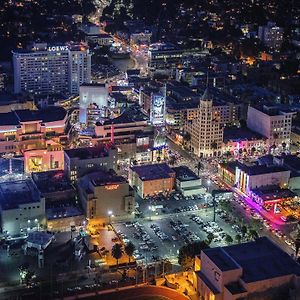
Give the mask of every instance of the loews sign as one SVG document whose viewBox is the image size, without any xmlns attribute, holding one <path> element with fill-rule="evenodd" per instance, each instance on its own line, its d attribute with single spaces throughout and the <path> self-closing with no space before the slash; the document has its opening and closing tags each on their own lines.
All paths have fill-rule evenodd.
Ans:
<svg viewBox="0 0 300 300">
<path fill-rule="evenodd" d="M 67 46 L 50 46 L 49 48 L 48 46 L 48 51 L 53 51 L 51 52 L 56 51 L 68 51 L 69 49 L 69 47 Z"/>
</svg>

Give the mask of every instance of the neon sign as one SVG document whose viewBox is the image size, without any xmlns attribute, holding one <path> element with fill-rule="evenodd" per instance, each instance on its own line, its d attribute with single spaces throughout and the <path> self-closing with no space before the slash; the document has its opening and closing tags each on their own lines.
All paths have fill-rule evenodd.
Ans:
<svg viewBox="0 0 300 300">
<path fill-rule="evenodd" d="M 105 189 L 110 190 L 114 190 L 118 189 L 119 185 L 118 184 L 115 184 L 111 185 L 105 186 Z"/>
</svg>

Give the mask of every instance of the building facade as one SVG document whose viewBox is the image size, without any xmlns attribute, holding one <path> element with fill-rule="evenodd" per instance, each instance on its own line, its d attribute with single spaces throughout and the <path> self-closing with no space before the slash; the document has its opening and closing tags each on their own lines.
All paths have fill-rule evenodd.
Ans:
<svg viewBox="0 0 300 300">
<path fill-rule="evenodd" d="M 265 106 L 261 108 L 257 108 L 249 106 L 248 110 L 247 121 L 247 127 L 253 131 L 258 133 L 262 135 L 268 139 L 269 146 L 273 146 L 280 148 L 284 147 L 288 149 L 290 145 L 291 132 L 292 120 L 294 113 L 292 112 L 280 111 L 278 108 Z"/>
<path fill-rule="evenodd" d="M 197 117 L 190 122 L 186 122 L 185 130 L 190 137 L 189 145 L 192 152 L 200 157 L 209 157 L 214 156 L 221 155 L 222 144 L 223 140 L 223 129 L 221 125 L 221 121 L 218 112 L 213 110 L 213 101 L 207 89 L 200 100 L 199 113 Z"/>
<path fill-rule="evenodd" d="M 14 81 L 14 93 L 26 92 L 36 94 L 56 94 L 63 93 L 79 94 L 79 86 L 83 83 L 89 83 L 91 80 L 91 55 L 88 49 L 85 45 L 76 45 L 72 44 L 59 46 L 50 46 L 44 43 L 34 44 L 30 50 L 17 50 L 13 51 Z"/>
<path fill-rule="evenodd" d="M 10 153 L 23 154 L 25 151 L 42 149 L 46 152 L 49 147 L 53 150 L 56 149 L 55 144 L 59 144 L 65 135 L 65 129 L 67 121 L 67 113 L 62 107 L 49 107 L 48 108 L 39 110 L 18 110 L 6 113 L 0 113 L 0 153 Z"/>
<path fill-rule="evenodd" d="M 138 195 L 142 198 L 155 195 L 161 193 L 168 193 L 174 190 L 175 184 L 175 171 L 170 168 L 167 164 L 163 163 L 161 164 L 144 165 L 138 166 L 134 166 L 129 169 L 129 174 L 128 176 L 130 185 L 135 188 Z"/>
<path fill-rule="evenodd" d="M 4 182 L 0 183 L 0 216 L 2 233 L 10 236 L 17 235 L 35 230 L 37 230 L 46 223 L 45 218 L 45 200 L 38 190 L 32 179 L 27 179 L 23 180 L 8 182 Z"/>
<path fill-rule="evenodd" d="M 199 294 L 199 299 L 206 300 L 225 300 L 250 299 L 264 299 L 272 295 L 277 296 L 284 291 L 287 295 L 292 290 L 296 300 L 297 292 L 299 295 L 300 281 L 300 265 L 288 254 L 266 237 L 263 237 L 251 242 L 224 247 L 211 248 L 201 251 L 201 255 L 196 258 L 196 287 Z"/>
<path fill-rule="evenodd" d="M 64 168 L 65 172 L 70 180 L 74 183 L 79 178 L 86 174 L 90 173 L 97 170 L 105 170 L 107 171 L 112 170 L 116 170 L 117 164 L 117 152 L 116 148 L 112 147 L 107 147 L 103 145 L 100 145 L 96 147 L 92 147 L 72 149 L 65 150 L 64 155 Z"/>
<path fill-rule="evenodd" d="M 82 206 L 88 219 L 103 218 L 108 219 L 134 215 L 135 208 L 135 203 L 133 191 L 126 180 L 122 176 L 118 176 L 111 172 L 105 172 L 101 171 L 97 172 L 91 173 L 81 178 L 78 184 L 79 193 Z"/>
</svg>

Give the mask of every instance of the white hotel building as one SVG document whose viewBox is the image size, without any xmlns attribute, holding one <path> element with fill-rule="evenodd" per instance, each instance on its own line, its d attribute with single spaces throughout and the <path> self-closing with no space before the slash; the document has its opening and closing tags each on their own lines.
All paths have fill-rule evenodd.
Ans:
<svg viewBox="0 0 300 300">
<path fill-rule="evenodd" d="M 79 86 L 84 83 L 90 83 L 91 79 L 91 55 L 88 48 L 82 44 L 71 44 L 59 46 L 49 46 L 45 43 L 34 44 L 30 50 L 17 50 L 13 51 L 14 81 L 14 93 L 28 92 L 36 94 L 53 94 L 62 93 L 79 94 Z"/>
</svg>

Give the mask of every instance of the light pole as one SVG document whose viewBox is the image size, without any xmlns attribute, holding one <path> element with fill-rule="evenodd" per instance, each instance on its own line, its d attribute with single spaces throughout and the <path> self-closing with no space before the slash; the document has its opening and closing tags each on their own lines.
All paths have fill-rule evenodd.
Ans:
<svg viewBox="0 0 300 300">
<path fill-rule="evenodd" d="M 110 210 L 108 211 L 109 221 L 110 226 L 111 225 L 111 221 L 112 211 Z"/>
</svg>

